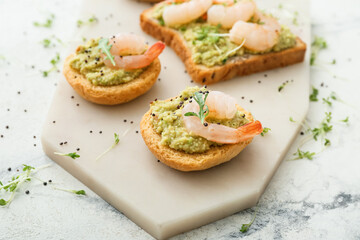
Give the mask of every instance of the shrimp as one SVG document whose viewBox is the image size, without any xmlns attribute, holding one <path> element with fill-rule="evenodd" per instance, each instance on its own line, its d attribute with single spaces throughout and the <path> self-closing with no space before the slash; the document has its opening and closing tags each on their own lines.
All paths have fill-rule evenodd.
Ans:
<svg viewBox="0 0 360 240">
<path fill-rule="evenodd" d="M 207 13 L 208 17 L 208 23 L 215 25 L 221 24 L 222 28 L 230 28 L 239 20 L 246 22 L 254 15 L 256 8 L 256 4 L 251 0 L 244 0 L 236 3 L 230 6 L 224 6 L 223 4 L 219 5 L 214 5 L 210 7 Z"/>
<path fill-rule="evenodd" d="M 263 131 L 262 124 L 258 121 L 251 122 L 240 127 L 236 129 L 222 125 L 214 124 L 210 123 L 202 124 L 199 118 L 195 116 L 185 116 L 185 113 L 190 112 L 199 112 L 199 106 L 195 101 L 190 103 L 186 104 L 182 110 L 184 124 L 186 129 L 191 132 L 195 134 L 205 138 L 210 141 L 225 144 L 233 144 L 250 139 L 259 134 Z M 211 91 L 206 100 L 206 104 L 209 108 L 210 114 L 215 114 L 221 118 L 233 118 L 237 110 L 235 103 L 235 99 L 221 92 Z"/>
<path fill-rule="evenodd" d="M 153 45 L 148 49 L 143 38 L 134 34 L 119 34 L 112 37 L 108 40 L 112 46 L 109 52 L 114 56 L 114 60 L 116 65 L 114 66 L 109 59 L 105 59 L 105 55 L 103 53 L 102 55 L 105 65 L 111 68 L 116 69 L 124 69 L 128 70 L 142 68 L 147 66 L 151 64 L 161 53 L 165 47 L 165 44 L 159 41 Z"/>
<path fill-rule="evenodd" d="M 242 21 L 241 20 L 236 22 L 230 31 L 229 36 L 231 41 L 237 44 L 241 44 L 246 38 L 246 41 L 243 46 L 252 51 L 263 52 L 269 50 L 278 42 L 281 27 L 277 20 L 273 17 L 264 15 L 257 10 L 255 16 L 257 20 L 258 18 L 259 24 L 255 23 L 250 23 Z"/>
<path fill-rule="evenodd" d="M 163 19 L 166 26 L 171 26 L 184 24 L 192 21 L 200 17 L 204 14 L 205 14 L 212 4 L 212 0 L 192 0 L 190 1 L 175 5 L 172 5 L 165 7 L 163 14 Z"/>
</svg>

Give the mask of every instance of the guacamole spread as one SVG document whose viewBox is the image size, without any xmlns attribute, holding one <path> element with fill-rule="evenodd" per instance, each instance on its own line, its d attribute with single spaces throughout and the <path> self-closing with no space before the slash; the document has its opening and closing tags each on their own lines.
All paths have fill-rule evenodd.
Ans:
<svg viewBox="0 0 360 240">
<path fill-rule="evenodd" d="M 116 69 L 112 69 L 106 66 L 101 56 L 101 51 L 98 47 L 99 39 L 88 41 L 84 46 L 80 46 L 77 51 L 76 54 L 70 62 L 70 66 L 74 69 L 78 71 L 85 76 L 88 81 L 95 85 L 106 86 L 110 86 L 117 85 L 128 82 L 136 78 L 143 72 L 145 68 L 132 70 Z"/>
<path fill-rule="evenodd" d="M 158 100 L 151 103 L 152 124 L 153 124 L 155 131 L 161 135 L 161 144 L 166 145 L 176 150 L 183 151 L 187 153 L 202 153 L 208 150 L 213 146 L 219 146 L 220 144 L 207 140 L 204 138 L 193 134 L 186 129 L 183 122 L 182 107 L 189 102 L 196 91 L 206 91 L 206 88 L 189 87 L 182 91 L 178 97 L 163 101 Z M 234 128 L 237 128 L 249 122 L 245 117 L 244 113 L 237 111 L 235 115 L 232 119 L 218 119 L 207 117 L 206 121 L 210 123 L 215 123 Z"/>
<path fill-rule="evenodd" d="M 222 28 L 221 25 L 215 26 L 208 24 L 202 17 L 196 20 L 187 24 L 174 27 L 172 27 L 181 34 L 187 43 L 188 47 L 191 49 L 193 61 L 197 64 L 201 64 L 210 67 L 217 65 L 222 65 L 232 58 L 244 56 L 246 54 L 261 54 L 265 52 L 256 52 L 248 50 L 244 47 L 239 49 L 237 44 L 230 41 L 229 37 L 225 36 L 216 36 L 213 34 L 225 34 L 229 33 L 229 29 Z M 280 51 L 295 46 L 296 42 L 296 36 L 292 34 L 288 27 L 282 25 L 279 37 L 279 41 L 273 48 L 268 51 Z M 158 20 L 160 25 L 164 25 L 164 21 L 162 15 L 167 3 L 157 5 L 152 14 L 153 18 Z"/>
</svg>

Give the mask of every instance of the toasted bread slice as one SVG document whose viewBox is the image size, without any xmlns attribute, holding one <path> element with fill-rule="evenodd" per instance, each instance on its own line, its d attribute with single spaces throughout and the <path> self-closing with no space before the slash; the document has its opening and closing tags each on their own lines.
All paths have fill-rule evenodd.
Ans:
<svg viewBox="0 0 360 240">
<path fill-rule="evenodd" d="M 124 103 L 132 100 L 141 95 L 145 93 L 154 85 L 161 70 L 161 66 L 160 62 L 158 58 L 138 77 L 132 81 L 118 85 L 112 86 L 98 86 L 94 85 L 87 80 L 84 75 L 70 67 L 70 62 L 74 55 L 74 53 L 66 58 L 64 65 L 63 72 L 67 81 L 74 89 L 77 93 L 85 99 L 91 102 L 104 105 L 114 105 Z"/>
<path fill-rule="evenodd" d="M 226 64 L 220 66 L 208 67 L 197 64 L 193 61 L 191 49 L 188 48 L 186 42 L 181 35 L 175 30 L 159 24 L 158 21 L 151 17 L 153 11 L 155 7 L 145 10 L 140 17 L 140 23 L 143 30 L 150 35 L 164 42 L 171 47 L 182 60 L 184 63 L 188 73 L 194 81 L 203 84 L 210 84 L 230 79 L 236 76 L 242 76 L 254 73 L 295 64 L 303 61 L 304 59 L 306 48 L 306 44 L 299 38 L 296 39 L 296 44 L 294 47 L 277 52 L 272 52 L 256 55 L 249 54 L 239 57 L 234 57 L 228 60 Z"/>
<path fill-rule="evenodd" d="M 156 132 L 152 123 L 151 110 L 149 110 L 143 117 L 140 124 L 141 134 L 146 144 L 155 157 L 165 164 L 172 168 L 182 171 L 193 171 L 204 170 L 215 166 L 225 162 L 229 161 L 236 156 L 249 144 L 250 144 L 253 138 L 247 140 L 236 144 L 226 144 L 214 147 L 203 153 L 187 153 L 183 151 L 176 150 L 165 145 L 161 145 L 161 135 Z M 245 111 L 242 107 L 237 106 L 238 110 L 244 113 L 250 122 L 254 121 L 253 117 L 250 112 Z"/>
</svg>

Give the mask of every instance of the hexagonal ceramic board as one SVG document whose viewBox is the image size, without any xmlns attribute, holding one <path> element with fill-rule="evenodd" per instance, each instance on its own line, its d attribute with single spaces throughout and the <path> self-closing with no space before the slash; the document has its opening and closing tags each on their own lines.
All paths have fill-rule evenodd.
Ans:
<svg viewBox="0 0 360 240">
<path fill-rule="evenodd" d="M 150 234 L 156 238 L 163 239 L 217 220 L 223 218 L 241 210 L 255 205 L 282 160 L 299 129 L 296 125 L 289 122 L 290 115 L 299 120 L 304 119 L 308 110 L 309 81 L 308 50 L 306 61 L 293 66 L 234 79 L 210 86 L 210 90 L 221 90 L 237 98 L 239 104 L 249 111 L 267 127 L 271 128 L 271 132 L 265 137 L 258 137 L 238 156 L 229 162 L 205 171 L 185 173 L 174 170 L 158 162 L 145 145 L 138 130 L 141 117 L 147 111 L 150 101 L 156 98 L 165 99 L 174 96 L 187 86 L 194 85 L 184 70 L 184 65 L 171 49 L 167 48 L 161 56 L 162 68 L 159 80 L 150 92 L 129 103 L 113 107 L 95 105 L 80 98 L 67 83 L 63 77 L 59 80 L 59 84 L 46 120 L 42 138 L 44 151 L 47 155 Z M 100 21 L 96 24 L 76 29 L 75 39 L 106 36 L 119 32 L 132 32 L 143 35 L 151 43 L 157 41 L 141 32 L 139 25 L 139 14 L 151 5 L 128 0 L 87 0 L 78 19 L 87 19 L 94 14 Z M 309 45 L 310 33 L 308 1 L 286 0 L 283 4 L 283 10 L 279 10 L 277 1 L 257 1 L 261 8 L 272 9 L 273 14 L 281 14 L 297 34 Z M 122 133 L 129 129 L 127 136 L 121 139 L 119 144 L 99 161 L 95 161 L 96 157 L 113 143 L 113 133 Z M 79 146 L 81 158 L 75 160 L 52 154 L 56 152 L 74 152 Z M 299 26 L 292 25 L 293 14 L 295 10 L 299 12 L 298 20 Z M 279 94 L 278 87 L 286 80 L 290 81 Z M 69 53 L 75 50 L 80 41 L 74 43 Z M 64 141 L 68 141 L 66 145 L 58 145 Z"/>
</svg>

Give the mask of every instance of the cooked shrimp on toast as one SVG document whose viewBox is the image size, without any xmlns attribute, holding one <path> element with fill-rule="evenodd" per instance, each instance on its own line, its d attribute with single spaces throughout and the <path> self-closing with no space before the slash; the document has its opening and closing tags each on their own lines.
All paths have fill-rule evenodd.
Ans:
<svg viewBox="0 0 360 240">
<path fill-rule="evenodd" d="M 194 171 L 207 169 L 230 160 L 240 153 L 253 139 L 256 136 L 262 133 L 263 129 L 260 121 L 255 120 L 251 114 L 236 104 L 236 100 L 232 97 L 220 91 L 210 91 L 206 88 L 188 87 L 176 97 L 166 100 L 155 100 L 150 105 L 150 110 L 143 117 L 140 126 L 142 136 L 146 144 L 155 157 L 165 164 L 173 168 L 183 171 Z"/>
<path fill-rule="evenodd" d="M 63 72 L 67 80 L 77 93 L 85 99 L 94 103 L 106 105 L 113 105 L 128 102 L 150 90 L 155 83 L 161 69 L 161 66 L 158 57 L 165 48 L 165 44 L 159 41 L 151 46 L 147 46 L 143 37 L 130 33 L 119 33 L 119 34 L 106 38 L 91 39 L 84 45 L 78 47 L 75 53 L 69 56 L 65 62 Z"/>
</svg>

